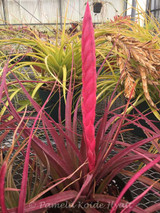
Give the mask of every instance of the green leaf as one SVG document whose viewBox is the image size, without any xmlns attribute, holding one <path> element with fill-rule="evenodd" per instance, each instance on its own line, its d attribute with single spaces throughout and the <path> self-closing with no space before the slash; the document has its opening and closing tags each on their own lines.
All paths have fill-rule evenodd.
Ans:
<svg viewBox="0 0 160 213">
<path fill-rule="evenodd" d="M 35 95 L 39 89 L 44 83 L 37 83 L 36 87 L 35 88 L 32 93 L 31 97 L 34 98 Z"/>
</svg>

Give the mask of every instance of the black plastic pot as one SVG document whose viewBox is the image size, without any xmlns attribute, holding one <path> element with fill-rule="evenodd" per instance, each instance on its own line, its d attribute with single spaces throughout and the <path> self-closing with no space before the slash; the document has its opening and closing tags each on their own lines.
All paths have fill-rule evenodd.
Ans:
<svg viewBox="0 0 160 213">
<path fill-rule="evenodd" d="M 108 187 L 108 194 L 114 196 L 118 196 L 125 186 L 126 185 L 124 181 L 122 180 L 121 176 L 117 175 L 116 175 L 110 183 Z M 124 195 L 124 199 L 129 202 L 133 201 L 133 197 L 131 192 L 129 188 Z"/>
<path fill-rule="evenodd" d="M 53 94 L 48 102 L 45 107 L 45 111 L 57 122 L 58 122 L 58 117 L 59 105 L 59 101 L 60 95 L 59 97 L 59 93 L 58 91 Z M 43 89 L 39 89 L 39 96 L 42 102 L 42 104 L 44 104 L 46 100 L 50 93 L 50 91 L 48 90 Z M 63 121 L 65 118 L 65 104 L 64 99 L 62 94 L 61 97 L 61 120 Z"/>
<path fill-rule="evenodd" d="M 93 2 L 93 12 L 96 13 L 100 13 L 101 11 L 102 5 L 103 4 L 99 2 L 95 2 L 94 4 Z"/>
<path fill-rule="evenodd" d="M 147 114 L 146 116 L 156 127 L 160 129 L 160 122 L 155 116 L 149 108 L 147 103 L 145 101 L 143 102 L 136 107 L 139 111 L 143 113 L 144 112 L 146 113 L 143 115 Z M 141 137 L 146 138 L 146 136 L 142 129 L 143 128 L 140 128 L 134 125 L 129 125 L 129 127 L 133 129 L 132 132 L 138 136 Z M 152 128 L 142 119 L 140 119 L 139 122 L 142 126 L 146 127 L 152 130 Z M 135 109 L 134 109 L 133 109 L 130 114 L 135 114 L 136 116 L 137 112 Z M 158 103 L 157 108 L 160 108 L 160 104 L 159 105 Z"/>
<path fill-rule="evenodd" d="M 48 102 L 45 107 L 45 111 L 57 122 L 60 120 L 58 119 L 59 113 L 59 100 L 61 97 L 61 120 L 62 122 L 65 118 L 65 103 L 63 95 L 63 92 L 61 92 L 61 96 L 59 96 L 59 92 L 58 91 L 53 94 Z M 39 92 L 39 96 L 42 102 L 42 104 L 44 104 L 46 100 L 50 93 L 50 91 L 49 90 L 41 89 L 40 87 Z M 72 106 L 72 111 L 76 105 L 77 100 L 79 95 L 80 89 L 81 88 L 76 88 L 73 95 Z"/>
<path fill-rule="evenodd" d="M 17 62 L 32 62 L 33 60 L 33 58 L 29 56 L 22 56 L 24 57 L 20 56 L 19 57 L 14 60 L 13 60 L 9 63 L 14 64 Z M 10 60 L 14 58 L 16 56 L 9 56 Z M 29 66 L 28 64 L 27 66 Z"/>
</svg>

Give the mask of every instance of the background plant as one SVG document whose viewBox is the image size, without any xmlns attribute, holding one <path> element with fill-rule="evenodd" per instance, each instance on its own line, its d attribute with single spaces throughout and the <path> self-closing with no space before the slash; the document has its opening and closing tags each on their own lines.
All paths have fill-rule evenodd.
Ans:
<svg viewBox="0 0 160 213">
<path fill-rule="evenodd" d="M 137 105 L 145 100 L 159 120 L 159 115 L 156 109 L 156 104 L 159 100 L 159 67 L 158 63 L 159 51 L 159 36 L 158 38 L 159 30 L 159 25 L 158 21 L 146 15 L 146 14 L 140 7 L 139 14 L 143 15 L 137 18 L 136 22 L 134 22 L 128 17 L 117 17 L 112 21 L 105 24 L 95 31 L 96 38 L 101 38 L 101 44 L 105 45 L 108 41 L 111 45 L 110 49 L 113 50 L 112 53 L 115 58 L 116 56 L 116 62 L 110 64 L 116 66 L 117 63 L 119 69 L 117 73 L 115 68 L 114 70 L 118 76 L 119 70 L 122 74 L 121 82 L 123 86 L 124 90 L 124 95 L 129 98 L 130 91 L 132 88 L 131 84 L 132 86 L 136 80 L 135 95 L 133 92 L 134 101 L 134 105 Z M 151 32 L 149 25 L 150 22 L 152 22 L 154 26 L 155 30 Z M 140 22 L 142 17 L 144 18 L 144 27 L 140 26 Z M 104 85 L 107 85 L 107 81 L 104 80 Z M 112 79 L 116 80 L 113 75 Z M 103 55 L 104 60 L 106 55 Z M 102 93 L 104 89 L 100 91 Z"/>
<path fill-rule="evenodd" d="M 97 99 L 101 100 L 112 93 L 120 77 L 120 73 L 123 72 L 121 81 L 122 87 L 119 84 L 119 94 L 120 96 L 122 91 L 128 99 L 132 85 L 129 89 L 129 85 L 136 82 L 135 95 L 133 94 L 134 99 L 133 104 L 136 105 L 146 101 L 158 119 L 160 118 L 156 105 L 159 100 L 159 67 L 158 63 L 159 57 L 159 46 L 160 42 L 158 37 L 159 31 L 159 22 L 147 15 L 141 8 L 138 12 L 142 14 L 145 23 L 144 27 L 140 26 L 141 17 L 139 16 L 135 23 L 127 17 L 117 17 L 112 21 L 97 27 L 95 30 L 96 57 L 97 61 L 97 72 L 103 62 L 103 69 L 99 73 L 97 81 Z M 7 33 L 11 35 L 11 39 L 2 39 L 0 43 L 2 47 L 7 45 L 16 46 L 16 55 L 11 50 L 12 57 L 11 62 L 24 55 L 19 51 L 23 48 L 31 60 L 26 62 L 19 61 L 13 71 L 20 76 L 20 71 L 22 67 L 30 66 L 32 70 L 34 78 L 38 81 L 40 79 L 45 82 L 58 80 L 63 86 L 63 93 L 65 97 L 65 86 L 68 84 L 70 76 L 72 53 L 74 53 L 74 65 L 76 86 L 81 84 L 81 45 L 80 40 L 81 32 L 71 37 L 65 33 L 65 24 L 62 33 L 57 29 L 56 37 L 42 41 L 38 34 L 28 29 L 24 31 L 20 30 L 15 32 L 13 29 L 9 29 L 1 30 L 1 34 Z M 154 31 L 150 31 L 150 26 L 151 21 L 154 26 Z M 42 85 L 38 84 L 33 86 L 37 88 L 34 91 L 37 91 Z M 51 89 L 51 84 L 46 83 L 45 88 Z M 28 83 L 28 89 L 33 90 L 32 85 Z M 34 92 L 34 95 L 38 101 L 38 94 Z M 6 56 L 3 52 L 2 59 L 6 58 Z M 20 77 L 24 80 L 26 73 L 25 76 Z M 147 66 L 147 69 L 143 69 Z"/>
</svg>

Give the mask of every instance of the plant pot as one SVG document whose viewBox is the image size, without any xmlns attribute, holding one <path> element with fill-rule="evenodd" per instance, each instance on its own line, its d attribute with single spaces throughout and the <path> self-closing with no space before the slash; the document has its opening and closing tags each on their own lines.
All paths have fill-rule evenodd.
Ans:
<svg viewBox="0 0 160 213">
<path fill-rule="evenodd" d="M 96 13 L 100 13 L 101 11 L 102 5 L 103 4 L 99 2 L 95 2 L 94 4 L 93 2 L 93 12 Z"/>
<path fill-rule="evenodd" d="M 45 107 L 45 111 L 57 122 L 60 120 L 58 119 L 59 113 L 59 99 L 61 98 L 61 120 L 62 122 L 65 118 L 65 103 L 63 95 L 63 92 L 61 92 L 61 97 L 59 95 L 59 91 L 57 91 L 51 96 L 49 101 L 48 102 Z M 42 106 L 44 104 L 46 100 L 50 93 L 50 91 L 45 89 L 41 89 L 40 87 L 39 92 L 39 96 L 42 102 Z M 72 111 L 76 105 L 76 104 L 79 94 L 80 89 L 78 88 L 76 89 L 75 90 L 73 95 L 72 106 Z"/>
<path fill-rule="evenodd" d="M 45 111 L 57 122 L 58 122 L 58 117 L 59 105 L 59 101 L 60 95 L 59 97 L 59 93 L 58 91 L 53 94 L 48 102 L 45 107 Z M 50 91 L 48 90 L 43 89 L 39 89 L 39 96 L 42 102 L 42 106 L 44 104 L 46 100 L 50 93 Z M 61 120 L 63 121 L 65 118 L 65 104 L 64 99 L 62 94 L 61 99 Z"/>
<path fill-rule="evenodd" d="M 29 56 L 22 56 L 24 57 L 20 56 L 18 57 L 14 60 L 13 60 L 9 63 L 14 64 L 17 62 L 32 62 L 33 60 L 33 58 Z M 9 56 L 10 59 L 12 59 L 16 56 Z M 25 65 L 28 67 L 29 67 L 29 65 Z"/>
<path fill-rule="evenodd" d="M 60 95 L 59 97 L 59 93 L 58 91 L 56 92 L 51 96 L 49 101 L 48 102 L 45 107 L 45 111 L 57 122 L 58 122 L 58 117 L 59 105 L 59 101 Z M 42 102 L 42 106 L 44 104 L 46 100 L 50 93 L 50 91 L 48 90 L 43 89 L 39 89 L 39 96 Z M 61 96 L 61 120 L 63 121 L 65 118 L 65 104 L 64 99 L 62 93 Z"/>
<path fill-rule="evenodd" d="M 114 196 L 118 196 L 125 186 L 126 185 L 125 183 L 119 175 L 116 175 L 110 183 L 108 187 L 108 194 Z M 132 194 L 129 188 L 124 195 L 124 199 L 129 202 L 130 202 L 134 199 L 133 198 Z"/>
<path fill-rule="evenodd" d="M 147 103 L 145 101 L 143 102 L 136 107 L 141 113 L 145 112 L 144 116 L 145 114 L 149 114 L 145 116 L 156 126 L 156 127 L 160 129 L 160 122 L 155 116 L 149 108 Z M 143 128 L 140 128 L 132 124 L 128 126 L 131 128 L 133 128 L 132 132 L 138 136 L 141 137 L 146 138 L 146 136 L 142 129 Z M 146 127 L 152 130 L 152 129 L 144 120 L 140 119 L 139 122 L 139 123 L 145 127 Z M 134 108 L 130 113 L 131 114 L 137 114 L 137 112 Z M 157 106 L 157 108 L 160 108 L 160 102 Z"/>
</svg>

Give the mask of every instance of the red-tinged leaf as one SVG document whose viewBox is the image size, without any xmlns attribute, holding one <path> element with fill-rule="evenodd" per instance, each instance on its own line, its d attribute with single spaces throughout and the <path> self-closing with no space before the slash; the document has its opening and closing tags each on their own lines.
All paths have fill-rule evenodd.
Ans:
<svg viewBox="0 0 160 213">
<path fill-rule="evenodd" d="M 0 136 L 0 143 L 3 142 L 4 138 L 6 137 L 9 132 L 9 130 L 5 130 L 5 132 L 1 135 Z M 3 128 L 4 130 L 4 127 Z"/>
<path fill-rule="evenodd" d="M 77 142 L 78 144 L 77 135 L 78 135 L 77 130 L 78 117 L 77 116 L 79 103 L 80 101 L 80 97 L 79 97 L 74 110 L 73 123 L 73 137 L 77 147 L 78 146 Z"/>
<path fill-rule="evenodd" d="M 64 152 L 65 148 L 63 137 L 59 136 L 56 130 L 52 125 L 51 122 L 56 126 L 63 135 L 64 133 L 67 140 L 71 146 L 74 150 L 80 160 L 81 160 L 81 157 L 78 148 L 74 145 L 73 141 L 68 138 L 62 129 L 59 124 L 57 124 L 52 118 L 50 122 L 43 112 L 41 115 L 42 122 L 43 120 L 46 125 L 46 126 L 55 142 L 59 152 L 60 152 L 61 156 L 64 156 L 65 154 L 65 160 L 69 161 L 67 162 L 72 162 L 68 159 L 70 159 L 70 157 L 67 152 Z M 39 105 L 32 99 L 27 91 L 23 85 L 19 80 L 13 73 L 14 77 L 16 78 L 23 90 L 25 94 L 30 101 L 37 112 L 39 112 L 41 109 Z M 53 91 L 52 91 L 51 91 L 49 95 L 42 108 L 44 108 L 51 95 Z M 68 164 L 68 168 L 70 165 L 71 164 Z M 53 86 L 52 90 L 54 89 L 54 87 Z"/>
<path fill-rule="evenodd" d="M 23 213 L 24 211 L 25 202 L 26 198 L 27 187 L 28 171 L 29 161 L 31 145 L 32 139 L 34 134 L 34 130 L 37 122 L 43 109 L 44 109 L 45 105 L 49 99 L 49 95 L 48 97 L 41 109 L 39 111 L 34 121 L 29 137 L 27 149 L 26 154 L 24 165 L 22 180 L 21 185 L 21 189 L 19 198 L 18 209 L 18 213 Z M 52 94 L 54 87 L 53 87 L 50 95 Z"/>
<path fill-rule="evenodd" d="M 87 164 L 88 162 L 87 157 L 87 149 L 86 151 L 87 148 L 84 140 L 84 136 L 82 133 L 81 142 L 80 152 L 83 158 L 83 161 L 87 161 Z M 88 164 L 85 166 L 83 168 L 83 173 L 86 174 L 88 173 Z"/>
<path fill-rule="evenodd" d="M 156 184 L 154 180 L 149 178 L 145 176 L 140 176 L 138 179 L 139 181 L 147 185 L 153 185 L 154 188 L 160 191 L 160 183 L 156 182 Z M 130 177 L 134 176 L 135 173 L 130 171 L 122 170 L 121 173 Z"/>
<path fill-rule="evenodd" d="M 5 188 L 5 191 L 9 191 L 18 192 L 20 191 L 20 189 L 14 188 Z"/>
<path fill-rule="evenodd" d="M 48 158 L 50 163 L 51 169 L 52 171 L 52 165 L 54 165 L 54 168 L 60 168 L 57 170 L 61 172 L 62 175 L 63 173 L 65 177 L 66 176 L 70 170 L 67 166 L 66 162 L 63 161 L 58 155 L 55 151 L 45 144 L 38 138 L 35 135 L 32 139 L 32 146 L 34 149 L 36 153 L 42 160 L 44 159 L 43 163 L 45 164 L 46 161 L 44 157 L 44 153 L 46 154 Z M 28 138 L 30 134 L 30 132 L 27 127 L 22 133 L 22 135 L 24 138 Z M 63 172 L 62 174 L 62 169 L 64 169 Z"/>
<path fill-rule="evenodd" d="M 26 204 L 24 209 L 25 213 L 29 213 L 45 212 L 43 211 L 49 208 L 49 207 L 53 207 L 60 203 L 64 202 L 68 203 L 66 201 L 74 199 L 77 195 L 77 192 L 72 190 L 68 190 L 68 191 L 61 192 L 56 194 L 43 199 L 41 199 L 35 202 L 28 204 Z M 15 213 L 17 212 L 17 208 L 12 209 L 8 210 L 9 213 Z M 54 208 L 53 211 L 54 213 Z"/>
<path fill-rule="evenodd" d="M 68 190 L 68 191 L 61 192 L 56 194 L 43 199 L 41 199 L 33 203 L 33 206 L 32 203 L 25 206 L 25 212 L 34 212 L 41 209 L 45 210 L 46 209 L 49 207 L 51 207 L 59 203 L 65 202 L 69 200 L 71 200 L 75 198 L 77 194 L 77 192 L 72 190 Z"/>
<path fill-rule="evenodd" d="M 27 187 L 28 173 L 29 159 L 30 155 L 30 151 L 31 145 L 32 135 L 30 135 L 28 143 L 27 150 L 25 158 L 23 173 L 21 185 L 21 189 L 19 199 L 18 209 L 18 213 L 24 213 L 24 209 L 26 197 Z"/>
<path fill-rule="evenodd" d="M 7 213 L 7 209 L 5 203 L 5 176 L 7 168 L 7 162 L 5 161 L 2 166 L 0 170 L 0 204 L 2 211 L 2 213 Z"/>
<path fill-rule="evenodd" d="M 67 165 L 66 162 L 65 163 L 59 155 L 58 157 L 58 154 L 53 150 L 55 149 L 51 149 L 50 146 L 49 146 L 44 143 L 38 138 L 35 135 L 32 139 L 32 146 L 34 149 L 37 155 L 42 159 L 44 159 L 44 163 L 43 161 L 44 165 L 46 161 L 44 157 L 44 153 L 45 153 L 50 163 L 51 169 L 52 169 L 52 165 L 54 165 L 53 167 L 54 167 L 58 166 L 59 170 L 62 169 L 65 171 L 65 175 L 67 175 L 69 173 L 70 169 Z M 25 131 L 22 132 L 22 136 L 25 138 L 29 137 L 30 133 L 30 132 L 27 127 L 25 130 Z"/>
<path fill-rule="evenodd" d="M 82 186 L 75 199 L 72 204 L 73 207 L 77 201 L 80 197 L 84 190 L 89 191 L 87 190 L 86 190 L 86 186 L 87 188 L 88 184 L 89 186 L 93 178 L 93 174 L 88 174 Z"/>
<path fill-rule="evenodd" d="M 157 139 L 155 140 L 153 140 L 152 143 L 155 147 L 160 154 L 160 147 L 158 142 L 160 141 Z M 151 135 L 147 132 L 144 133 L 148 136 L 146 137 L 151 137 Z"/>
<path fill-rule="evenodd" d="M 141 156 L 144 162 L 148 162 L 147 163 L 152 161 L 154 158 L 158 157 L 158 155 L 154 154 L 146 153 L 142 151 L 141 153 L 141 148 L 139 151 L 138 149 L 133 151 L 135 153 L 140 157 Z M 160 166 L 158 165 L 154 165 L 155 168 L 157 166 L 158 169 L 160 169 Z"/>
<path fill-rule="evenodd" d="M 100 125 L 97 132 L 96 141 L 96 151 L 97 149 L 100 145 L 100 141 L 101 143 L 103 136 L 104 138 L 105 131 L 105 127 L 106 123 L 109 124 L 109 121 L 107 121 L 108 116 L 109 112 L 108 110 L 109 106 L 110 105 L 108 105 L 105 110 L 104 114 L 100 123 Z M 114 120 L 113 117 L 112 119 Z"/>
<path fill-rule="evenodd" d="M 72 128 L 71 117 L 72 111 L 72 107 L 73 93 L 71 89 L 72 87 L 72 82 L 73 66 L 74 60 L 73 55 L 73 51 L 72 54 L 72 62 L 71 73 L 70 78 L 69 89 L 67 95 L 66 105 L 65 110 L 65 123 L 66 131 L 70 138 L 73 140 L 73 136 L 71 132 L 70 132 Z"/>
<path fill-rule="evenodd" d="M 151 113 L 152 112 L 148 113 L 144 114 L 145 113 L 140 112 L 136 107 L 131 104 L 131 105 L 136 111 L 138 115 L 138 118 L 137 115 L 129 115 L 135 119 L 131 122 L 131 123 L 141 128 L 141 130 L 142 128 L 144 132 L 148 132 L 152 134 L 155 134 L 156 131 L 157 135 L 160 131 L 157 127 L 151 120 L 147 118 L 147 115 Z M 145 121 L 150 127 L 152 129 L 146 128 L 148 127 L 143 126 L 140 124 L 134 121 L 142 120 L 141 119 Z M 130 121 L 129 119 L 128 121 Z"/>
<path fill-rule="evenodd" d="M 58 149 L 61 154 L 61 156 L 64 156 L 65 154 L 65 160 L 69 158 L 70 157 L 66 155 L 69 153 L 63 151 L 65 148 L 63 139 L 62 141 L 60 136 L 58 139 L 58 135 L 55 129 L 54 130 L 50 122 L 44 114 L 42 112 L 41 118 L 42 116 L 42 119 L 45 123 L 56 144 Z M 13 72 L 14 77 L 16 78 L 23 90 L 25 94 L 32 104 L 36 110 L 38 113 L 40 109 L 40 108 L 38 104 L 32 99 L 27 91 L 23 85 L 19 80 L 14 74 Z M 75 151 L 79 158 L 80 158 L 80 155 L 77 148 L 74 145 L 74 144 L 69 141 L 70 143 L 70 144 Z M 57 127 L 59 128 L 59 125 L 55 123 L 53 119 L 52 120 L 52 121 L 56 126 Z M 46 103 L 49 98 L 49 95 L 46 101 L 43 106 L 44 107 Z M 50 96 L 52 92 L 53 91 L 51 91 Z M 54 138 L 57 137 L 57 139 Z"/>
<path fill-rule="evenodd" d="M 67 173 L 69 175 L 73 170 L 72 164 L 66 162 L 72 162 L 72 160 L 66 160 L 69 159 L 69 156 L 67 152 L 64 152 L 65 148 L 64 141 L 62 137 L 58 135 L 57 131 L 53 127 L 51 123 L 45 115 L 46 114 L 42 113 L 41 116 L 42 119 L 46 125 L 46 126 L 54 140 L 56 144 L 58 149 L 61 154 L 62 157 L 65 157 L 63 164 L 64 164 L 63 167 Z M 37 112 L 38 112 L 38 114 L 41 109 L 39 105 L 31 98 L 29 94 L 25 88 L 19 80 L 13 73 L 14 77 L 16 78 L 23 90 L 25 94 L 32 104 Z M 10 100 L 9 99 L 7 92 L 7 88 L 6 87 L 6 92 L 10 106 L 12 113 L 12 114 L 17 120 L 19 122 L 21 118 L 14 108 Z M 74 145 L 72 141 L 68 140 L 75 151 L 75 152 L 78 156 L 81 161 L 81 159 L 80 154 L 77 147 Z M 56 124 L 56 123 L 52 118 L 52 121 L 55 125 L 58 129 L 59 128 L 62 134 L 63 133 L 64 135 L 64 131 L 60 129 L 60 127 L 60 125 Z M 42 108 L 44 108 L 44 107 L 46 103 L 49 98 L 49 95 L 48 97 Z M 59 160 L 56 162 L 60 162 L 60 158 Z M 50 94 L 51 96 L 52 92 L 52 90 Z M 35 144 L 39 145 L 38 143 Z M 29 131 L 28 133 L 30 134 Z M 25 125 L 24 123 L 23 125 Z"/>
<path fill-rule="evenodd" d="M 160 134 L 154 136 L 153 137 L 147 138 L 143 140 L 139 141 L 134 144 L 131 145 L 120 152 L 114 156 L 105 164 L 101 173 L 99 177 L 100 179 L 105 176 L 105 173 L 106 169 L 110 168 L 108 167 L 112 167 L 112 166 L 117 164 L 117 162 L 118 162 L 126 155 L 133 150 L 134 150 L 143 145 L 144 144 L 145 144 L 155 139 L 160 138 Z"/>
<path fill-rule="evenodd" d="M 110 126 L 112 125 L 112 127 L 111 128 L 108 134 L 104 135 L 102 139 L 101 137 L 101 142 L 99 142 L 99 144 L 101 148 L 102 149 L 98 149 L 98 146 L 96 150 L 98 150 L 97 157 L 96 168 L 101 168 L 104 163 L 105 160 L 113 149 L 114 146 L 116 142 L 118 135 L 119 128 L 120 128 L 122 123 L 120 119 L 115 123 L 112 122 L 114 121 L 114 120 L 117 117 L 114 117 L 114 119 L 110 118 L 108 122 L 110 123 Z M 109 126 L 106 125 L 108 130 Z M 98 169 L 95 170 L 98 172 Z M 105 126 L 104 127 L 105 129 Z"/>
<path fill-rule="evenodd" d="M 86 146 L 84 140 L 84 136 L 82 136 L 81 143 L 80 152 L 82 156 L 84 162 L 85 160 L 86 162 L 87 157 L 86 152 L 87 154 L 86 150 Z M 86 174 L 87 174 L 88 170 L 88 165 L 87 167 L 85 166 L 81 169 L 83 169 L 83 173 Z"/>
<path fill-rule="evenodd" d="M 99 152 L 99 154 L 97 158 L 97 162 L 96 166 L 98 167 L 102 165 L 104 156 L 105 154 L 105 158 L 109 155 L 117 139 L 121 128 L 124 120 L 124 117 L 126 113 L 127 106 L 126 106 L 124 114 L 120 115 L 116 115 L 112 117 L 106 122 L 109 112 L 109 106 L 111 105 L 108 105 L 105 111 L 102 121 L 100 125 L 96 139 L 97 146 L 96 150 L 99 150 L 99 148 L 98 147 L 101 146 L 101 150 Z M 108 134 L 104 137 L 104 133 L 108 130 L 109 127 L 111 127 L 112 125 L 112 127 Z M 112 140 L 112 146 L 110 146 L 109 145 Z M 116 122 L 116 123 L 113 122 L 117 121 Z M 98 164 L 100 163 L 101 165 Z M 108 148 L 109 147 L 109 150 Z"/>
<path fill-rule="evenodd" d="M 60 154 L 61 157 L 63 161 L 67 163 L 67 162 L 71 162 L 71 159 L 67 152 L 66 150 L 65 152 L 66 148 L 64 143 L 64 139 L 61 134 L 59 136 L 56 130 L 52 125 L 49 121 L 49 123 L 44 119 L 47 119 L 43 117 L 42 120 L 43 120 L 45 125 L 49 127 L 47 128 L 51 134 L 52 137 L 56 145 L 57 149 Z M 68 172 L 68 174 L 73 171 L 71 165 L 70 163 L 70 165 L 66 165 Z M 60 126 L 59 128 L 57 124 L 58 129 L 61 131 L 60 128 Z M 77 150 L 76 150 L 77 152 L 79 151 Z M 51 129 L 48 129 L 49 128 Z"/>
<path fill-rule="evenodd" d="M 133 116 L 129 115 L 134 118 L 134 120 L 131 120 L 126 117 L 125 120 L 129 122 L 128 123 L 126 122 L 127 123 L 122 126 L 125 127 L 129 125 L 129 124 L 133 124 L 141 129 L 145 132 L 148 132 L 153 135 L 154 134 L 156 133 L 152 130 L 144 126 L 137 122 L 142 119 L 141 118 L 140 116 L 138 119 L 137 116 Z M 157 133 L 160 132 L 160 131 L 157 131 Z M 137 119 L 135 119 L 136 117 Z"/>
<path fill-rule="evenodd" d="M 160 203 L 157 203 L 145 209 L 145 213 L 152 213 L 157 211 L 160 210 Z"/>
<path fill-rule="evenodd" d="M 45 144 L 40 140 L 37 139 L 39 138 L 33 138 L 32 142 L 32 146 L 36 153 L 43 162 L 45 164 L 46 161 L 44 157 L 44 152 L 47 157 L 50 163 L 50 169 L 53 170 L 51 169 L 56 169 L 57 172 L 62 175 L 67 176 L 70 170 L 66 164 L 67 163 L 63 161 L 61 157 L 60 158 L 56 152 L 55 154 L 55 151 Z"/>
<path fill-rule="evenodd" d="M 98 190 L 98 192 L 102 193 L 110 182 L 114 179 L 114 177 L 118 174 L 125 168 L 132 163 L 136 161 L 141 159 L 141 156 L 130 156 L 127 158 L 125 158 L 119 161 L 120 162 L 114 165 L 116 166 L 110 167 L 108 169 L 104 174 L 103 179 L 104 179 L 102 183 L 100 185 L 97 190 Z M 100 170 L 99 173 L 97 171 L 97 181 L 101 180 L 100 179 L 99 176 L 103 170 L 103 168 L 102 166 L 102 170 Z"/>
<path fill-rule="evenodd" d="M 134 107 L 136 111 L 137 111 L 140 116 L 140 118 L 144 120 L 153 130 L 154 131 L 157 133 L 159 133 L 160 131 L 158 127 L 157 129 L 157 127 L 152 121 L 148 119 L 146 115 L 141 112 L 135 107 Z"/>
<path fill-rule="evenodd" d="M 8 68 L 8 62 L 7 62 L 4 67 L 3 70 L 1 81 L 0 90 L 0 102 L 2 98 L 2 92 L 3 94 L 4 87 L 6 80 L 6 76 L 7 72 L 11 69 Z"/>
<path fill-rule="evenodd" d="M 43 126 L 45 128 L 43 128 L 46 139 L 47 143 L 50 147 L 52 149 L 53 149 L 52 144 L 50 140 L 49 136 L 47 132 L 47 128 L 46 130 L 45 125 L 43 121 L 42 120 Z"/>
<path fill-rule="evenodd" d="M 38 138 L 34 136 L 32 140 L 32 145 L 38 156 L 43 159 L 44 154 L 42 153 L 45 152 L 50 161 L 51 169 L 52 171 L 52 166 L 53 164 L 55 168 L 59 168 L 59 170 L 57 171 L 61 172 L 61 176 L 63 173 L 65 177 L 66 176 L 69 175 L 71 170 L 70 170 L 68 166 L 71 163 L 67 164 L 66 160 L 67 158 L 63 162 L 62 159 L 56 154 L 53 149 L 51 149 Z M 27 138 L 29 136 L 30 132 L 31 131 L 27 128 L 24 129 L 26 130 L 22 132 L 23 137 Z M 50 130 L 51 131 L 53 130 L 52 124 Z M 64 158 L 65 156 L 65 151 L 64 153 Z M 43 163 L 45 163 L 45 158 L 44 161 Z M 62 169 L 64 170 L 62 173 Z M 57 140 L 58 142 L 58 139 Z"/>
<path fill-rule="evenodd" d="M 83 161 L 82 162 L 82 157 L 77 146 L 75 145 L 74 141 L 70 139 L 70 138 L 64 131 L 60 125 L 56 124 L 55 125 L 58 129 L 60 133 L 61 138 L 62 136 L 63 142 L 65 137 L 67 144 L 69 144 L 70 145 L 77 156 L 80 162 L 82 163 Z"/>
<path fill-rule="evenodd" d="M 151 186 L 147 188 L 144 192 L 139 195 L 131 202 L 130 201 L 130 205 L 128 208 L 127 206 L 120 212 L 123 213 L 129 213 L 135 208 L 138 203 L 140 203 L 141 199 L 148 193 L 153 186 L 151 184 Z"/>
<path fill-rule="evenodd" d="M 116 201 L 111 211 L 111 213 L 116 213 L 116 205 L 117 207 L 119 203 L 125 193 L 134 182 L 145 172 L 151 168 L 157 163 L 160 161 L 160 156 L 156 158 L 156 159 L 149 163 L 136 173 L 128 182 L 121 192 Z"/>
<path fill-rule="evenodd" d="M 89 3 L 87 2 L 85 13 L 83 20 L 82 35 L 82 99 L 83 97 L 82 104 L 82 113 L 83 121 L 84 137 L 87 148 L 87 154 L 89 165 L 90 172 L 94 169 L 95 165 L 96 158 L 95 151 L 95 132 L 94 123 L 95 119 L 96 99 L 96 64 L 95 47 L 94 30 L 92 22 L 92 19 L 89 6 Z"/>
<path fill-rule="evenodd" d="M 55 179 L 55 181 L 56 183 L 52 185 L 43 191 L 41 192 L 29 201 L 29 202 L 33 202 L 37 200 L 43 196 L 44 194 L 53 189 L 67 180 L 71 180 L 71 179 L 75 174 L 76 173 L 82 169 L 85 164 L 86 163 L 83 164 L 76 170 L 71 174 L 69 176 L 61 178 L 62 179 L 57 180 L 57 183 Z"/>
</svg>

